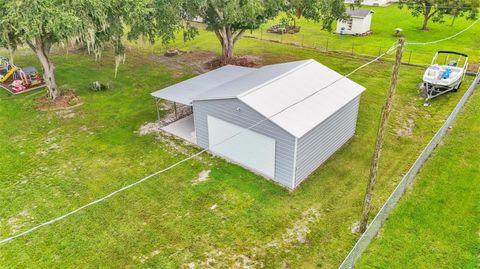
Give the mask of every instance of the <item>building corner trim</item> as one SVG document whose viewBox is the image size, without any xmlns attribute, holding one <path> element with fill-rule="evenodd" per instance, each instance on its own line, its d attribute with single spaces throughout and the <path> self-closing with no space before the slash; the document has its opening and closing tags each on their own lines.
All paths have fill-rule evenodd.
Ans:
<svg viewBox="0 0 480 269">
<path fill-rule="evenodd" d="M 296 187 L 296 177 L 297 159 L 297 151 L 298 139 L 299 138 L 295 137 L 294 150 L 293 171 L 292 175 L 293 175 L 292 185 L 292 189 L 293 191 Z"/>
</svg>

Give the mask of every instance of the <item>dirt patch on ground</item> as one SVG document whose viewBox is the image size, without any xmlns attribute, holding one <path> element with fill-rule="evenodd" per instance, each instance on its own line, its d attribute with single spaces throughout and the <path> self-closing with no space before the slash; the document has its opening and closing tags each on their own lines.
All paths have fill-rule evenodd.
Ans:
<svg viewBox="0 0 480 269">
<path fill-rule="evenodd" d="M 148 254 L 139 256 L 134 256 L 133 259 L 138 260 L 143 264 L 144 263 L 150 259 L 160 254 L 161 253 L 160 250 L 157 249 Z"/>
<path fill-rule="evenodd" d="M 174 73 L 180 75 L 184 72 L 180 72 L 186 67 L 189 68 L 200 74 L 223 66 L 228 64 L 247 67 L 258 67 L 262 66 L 263 62 L 262 58 L 255 56 L 248 55 L 235 57 L 229 61 L 224 61 L 216 54 L 210 51 L 200 50 L 195 50 L 197 51 L 185 52 L 175 56 L 155 55 L 151 55 L 150 59 L 157 63 L 164 65 L 169 69 L 175 71 Z"/>
<path fill-rule="evenodd" d="M 43 141 L 45 145 L 46 146 L 35 154 L 45 156 L 52 152 L 59 150 L 61 148 L 57 137 L 55 133 L 56 133 L 57 129 L 55 129 L 48 132 L 46 137 Z"/>
<path fill-rule="evenodd" d="M 415 121 L 413 118 L 408 118 L 401 128 L 396 128 L 395 131 L 397 135 L 397 136 L 406 137 L 412 137 L 413 135 L 413 130 L 415 127 L 416 126 Z"/>
<path fill-rule="evenodd" d="M 479 71 L 480 65 L 480 63 L 470 63 L 468 66 L 467 70 L 468 72 L 477 73 L 475 72 Z"/>
<path fill-rule="evenodd" d="M 227 65 L 234 65 L 246 67 L 258 67 L 262 65 L 262 61 L 260 57 L 248 55 L 244 55 L 246 56 L 235 56 L 234 58 L 227 60 L 225 60 L 219 57 L 216 57 L 210 61 L 205 63 L 205 68 L 209 70 L 211 70 Z"/>
<path fill-rule="evenodd" d="M 302 217 L 293 224 L 292 227 L 288 228 L 284 234 L 283 234 L 281 239 L 275 239 L 270 242 L 266 244 L 266 248 L 272 248 L 281 249 L 288 248 L 296 244 L 304 244 L 308 243 L 307 239 L 306 239 L 311 230 L 309 229 L 310 224 L 317 222 L 320 218 L 320 214 L 315 208 L 310 208 L 302 213 Z"/>
<path fill-rule="evenodd" d="M 55 112 L 55 115 L 61 118 L 66 119 L 75 117 L 75 113 L 72 108 L 67 108 L 69 109 L 62 110 Z"/>
<path fill-rule="evenodd" d="M 197 179 L 195 179 L 192 185 L 194 185 L 207 181 L 209 179 L 209 175 L 211 171 L 212 170 L 203 170 L 203 171 L 199 173 Z"/>
<path fill-rule="evenodd" d="M 33 219 L 33 218 L 28 210 L 23 210 L 17 214 L 17 216 L 9 218 L 7 221 L 7 222 L 10 227 L 10 232 L 11 234 L 15 234 L 24 227 L 25 222 L 27 222 Z"/>
<path fill-rule="evenodd" d="M 393 130 L 393 134 L 399 137 L 404 137 L 408 138 L 412 137 L 415 130 L 417 120 L 419 116 L 419 113 L 422 113 L 421 108 L 413 104 L 409 104 L 405 106 L 400 110 L 396 110 L 395 123 L 395 127 Z"/>
<path fill-rule="evenodd" d="M 210 51 L 198 50 L 199 51 L 187 52 L 183 53 L 179 55 L 174 56 L 156 55 L 151 55 L 149 59 L 155 62 L 161 64 L 174 72 L 177 76 L 181 76 L 184 72 L 185 67 L 189 68 L 199 74 L 207 72 L 209 69 L 206 68 L 205 63 L 212 61 L 216 56 L 216 54 Z"/>
<path fill-rule="evenodd" d="M 77 106 L 79 106 L 81 103 L 80 97 L 76 95 L 74 91 L 70 90 L 66 90 L 61 92 L 60 96 L 53 100 L 50 99 L 46 96 L 37 99 L 36 102 L 36 106 L 38 110 L 46 111 L 53 110 L 59 110 L 71 108 Z"/>
<path fill-rule="evenodd" d="M 319 221 L 321 216 L 320 212 L 314 208 L 309 208 L 303 212 L 300 218 L 291 225 L 281 236 L 270 241 L 265 244 L 260 243 L 253 246 L 248 253 L 244 253 L 236 254 L 234 250 L 230 249 L 220 250 L 216 249 L 209 251 L 204 254 L 205 256 L 203 260 L 190 261 L 183 265 L 182 268 L 263 268 L 265 264 L 261 261 L 271 255 L 277 253 L 287 252 L 299 245 L 308 244 L 307 236 L 311 231 L 310 226 Z"/>
<path fill-rule="evenodd" d="M 148 122 L 150 123 L 146 123 L 139 128 L 138 134 L 142 136 L 145 135 L 152 134 L 156 134 L 162 132 L 162 129 L 160 128 L 164 127 L 158 122 Z"/>
</svg>

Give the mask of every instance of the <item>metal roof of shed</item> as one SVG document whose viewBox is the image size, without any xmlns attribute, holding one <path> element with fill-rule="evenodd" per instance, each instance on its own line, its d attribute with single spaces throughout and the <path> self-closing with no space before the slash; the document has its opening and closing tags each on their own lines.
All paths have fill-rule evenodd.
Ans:
<svg viewBox="0 0 480 269">
<path fill-rule="evenodd" d="M 241 70 L 243 75 L 223 77 L 223 82 L 214 81 L 218 69 L 197 77 L 196 82 L 191 79 L 152 94 L 157 97 L 172 100 L 171 95 L 178 95 L 171 93 L 176 88 L 189 94 L 188 99 L 195 101 L 237 98 L 294 136 L 299 138 L 332 115 L 341 108 L 361 94 L 366 88 L 345 77 L 324 90 L 323 88 L 344 76 L 313 60 L 305 60 L 287 63 L 271 65 L 256 69 L 246 68 Z M 185 88 L 195 88 L 193 83 L 198 83 L 201 87 L 200 94 L 193 96 L 190 91 L 184 91 Z M 208 81 L 204 81 L 200 78 L 213 72 L 216 74 L 208 77 Z M 167 89 L 169 94 L 160 94 Z M 180 84 L 187 83 L 185 87 Z M 233 71 L 233 66 L 228 69 Z M 210 82 L 210 87 L 206 86 Z"/>
<path fill-rule="evenodd" d="M 223 84 L 256 70 L 257 69 L 230 65 L 227 65 L 217 69 L 197 76 L 154 92 L 150 94 L 157 98 L 163 99 L 187 105 L 190 105 L 195 97 L 207 91 L 209 91 L 216 86 Z"/>
<path fill-rule="evenodd" d="M 356 9 L 349 8 L 344 12 L 352 17 L 360 18 L 364 18 L 368 16 L 369 14 L 374 13 L 374 11 L 365 9 Z"/>
</svg>

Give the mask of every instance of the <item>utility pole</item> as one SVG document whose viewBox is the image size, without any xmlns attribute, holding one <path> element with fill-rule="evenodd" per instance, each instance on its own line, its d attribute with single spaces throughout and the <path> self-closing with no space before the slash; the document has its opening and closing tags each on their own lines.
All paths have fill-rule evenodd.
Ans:
<svg viewBox="0 0 480 269">
<path fill-rule="evenodd" d="M 368 224 L 368 216 L 370 212 L 373 193 L 376 182 L 379 161 L 383 142 L 386 125 L 391 111 L 398 80 L 398 78 L 405 42 L 405 38 L 400 38 L 397 46 L 395 62 L 393 66 L 390 84 L 386 100 L 383 108 L 380 122 L 377 133 L 375 148 L 371 164 L 369 178 L 367 187 L 364 199 L 360 223 L 357 232 L 364 233 Z"/>
</svg>

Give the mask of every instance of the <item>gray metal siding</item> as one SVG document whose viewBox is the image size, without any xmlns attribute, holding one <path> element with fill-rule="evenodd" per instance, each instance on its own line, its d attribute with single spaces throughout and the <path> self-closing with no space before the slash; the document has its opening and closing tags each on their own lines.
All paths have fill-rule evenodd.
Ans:
<svg viewBox="0 0 480 269">
<path fill-rule="evenodd" d="M 323 163 L 349 140 L 355 133 L 360 96 L 347 104 L 326 120 L 318 125 L 298 140 L 297 150 L 296 171 L 296 177 L 295 187 L 297 186 Z"/>
<path fill-rule="evenodd" d="M 264 119 L 264 117 L 238 99 L 222 99 L 218 100 L 201 100 L 193 102 L 194 114 L 194 121 L 196 132 L 197 144 L 204 148 L 208 148 L 208 131 L 207 114 L 212 116 L 244 128 L 248 128 L 253 125 Z M 275 177 L 273 180 L 288 188 L 292 188 L 293 181 L 295 140 L 293 136 L 270 121 L 266 120 L 257 126 L 253 127 L 251 130 L 272 138 L 276 139 L 275 166 Z"/>
</svg>

